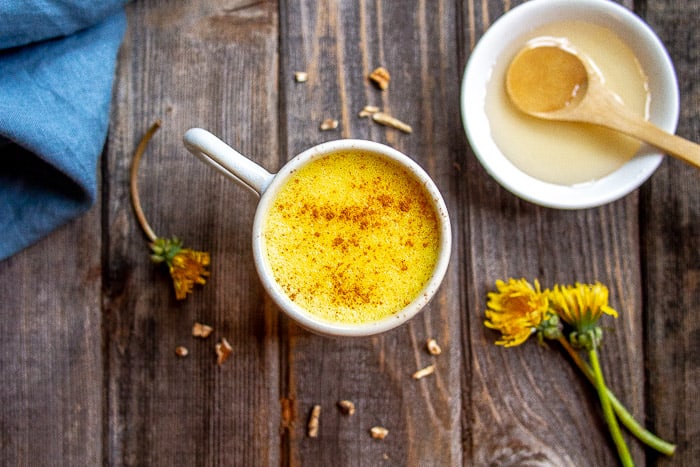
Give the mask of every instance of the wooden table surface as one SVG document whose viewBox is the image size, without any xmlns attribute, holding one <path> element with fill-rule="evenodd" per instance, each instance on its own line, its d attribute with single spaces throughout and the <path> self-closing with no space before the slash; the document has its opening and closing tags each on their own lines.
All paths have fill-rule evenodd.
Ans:
<svg viewBox="0 0 700 467">
<path fill-rule="evenodd" d="M 532 205 L 503 190 L 482 168 L 465 138 L 459 107 L 460 80 L 471 49 L 491 23 L 520 1 L 363 0 L 357 1 L 140 0 L 127 5 L 129 27 L 119 57 L 109 135 L 102 160 L 100 201 L 86 214 L 0 264 L 0 465 L 442 465 L 617 465 L 617 459 L 593 390 L 558 346 L 540 347 L 533 341 L 509 350 L 493 345 L 498 335 L 483 325 L 486 296 L 498 278 L 523 277 L 544 284 L 601 281 L 609 287 L 611 304 L 621 317 L 606 320 L 602 361 L 608 384 L 639 420 L 679 446 L 673 459 L 658 456 L 625 434 L 637 465 L 696 465 L 700 456 L 700 399 L 695 391 L 700 373 L 700 308 L 700 195 L 698 170 L 669 158 L 640 189 L 620 200 L 596 209 L 561 211 Z M 350 137 L 384 142 L 410 155 L 426 169 L 443 192 L 453 222 L 454 246 L 446 281 L 427 310 L 407 325 L 374 338 L 334 339 L 310 334 L 283 316 L 263 291 L 253 266 L 250 235 L 257 198 L 192 157 L 180 143 L 184 130 L 204 126 L 273 173 L 299 151 L 326 140 Z M 667 47 L 677 71 L 682 102 L 678 134 L 700 141 L 700 2 L 681 0 L 624 2 L 647 20 Z M 159 118 L 163 125 L 147 149 L 138 177 L 145 214 L 159 236 L 179 235 L 189 247 L 212 252 L 211 280 L 184 301 L 176 301 L 167 272 L 149 262 L 148 246 L 129 203 L 129 168 L 136 145 L 151 123 Z M 413 125 L 410 135 L 356 117 L 366 104 L 375 104 Z M 393 75 L 389 90 L 381 92 L 367 81 L 367 73 L 381 64 Z M 307 437 L 307 421 L 313 405 L 322 406 L 318 438 Z M 233 353 L 221 366 L 216 363 L 215 344 L 225 337 Z M 215 328 L 207 340 L 191 337 L 195 321 Z M 356 414 L 346 417 L 335 406 L 341 398 L 355 402 Z M 433 362 L 437 372 L 417 382 L 410 375 Z M 443 347 L 441 356 L 426 353 L 425 340 L 432 337 Z M 379 441 L 369 435 L 371 426 L 386 426 L 390 435 Z M 319 131 L 319 123 L 328 117 L 340 121 L 336 131 Z M 308 71 L 307 83 L 295 82 L 294 71 Z M 175 347 L 186 346 L 189 356 L 176 357 Z"/>
</svg>

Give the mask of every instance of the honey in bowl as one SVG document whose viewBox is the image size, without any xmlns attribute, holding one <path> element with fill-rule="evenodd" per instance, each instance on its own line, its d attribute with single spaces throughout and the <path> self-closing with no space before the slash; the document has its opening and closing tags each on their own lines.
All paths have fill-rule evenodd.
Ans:
<svg viewBox="0 0 700 467">
<path fill-rule="evenodd" d="M 307 164 L 291 175 L 277 194 L 265 222 L 263 236 L 266 258 L 275 279 L 290 299 L 309 313 L 335 323 L 358 324 L 379 321 L 402 310 L 419 295 L 432 276 L 439 256 L 440 234 L 438 216 L 429 195 L 421 183 L 405 169 L 389 159 L 370 153 L 347 151 L 328 155 Z"/>
<path fill-rule="evenodd" d="M 553 43 L 549 40 L 545 42 L 539 41 L 529 41 L 530 46 L 522 50 L 512 61 L 506 76 L 506 89 L 512 103 L 527 113 L 534 114 L 542 113 L 546 114 L 568 108 L 574 108 L 586 94 L 588 89 L 588 72 L 583 62 L 578 56 L 564 48 L 566 44 Z"/>
<path fill-rule="evenodd" d="M 559 185 L 576 185 L 600 179 L 621 167 L 637 152 L 641 144 L 636 140 L 605 128 L 577 123 L 547 121 L 523 114 L 511 103 L 506 92 L 505 75 L 513 55 L 530 42 L 545 42 L 570 43 L 578 50 L 591 58 L 602 76 L 607 87 L 618 95 L 624 104 L 640 116 L 647 118 L 650 98 L 647 85 L 647 78 L 630 48 L 613 32 L 600 26 L 584 22 L 570 21 L 551 24 L 533 31 L 514 43 L 510 56 L 507 52 L 493 68 L 486 95 L 485 108 L 493 140 L 505 156 L 519 169 L 537 179 Z"/>
</svg>

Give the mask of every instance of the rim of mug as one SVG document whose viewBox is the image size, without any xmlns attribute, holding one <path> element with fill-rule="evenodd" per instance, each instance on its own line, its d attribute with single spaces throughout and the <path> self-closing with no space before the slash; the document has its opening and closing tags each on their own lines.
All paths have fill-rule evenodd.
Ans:
<svg viewBox="0 0 700 467">
<path fill-rule="evenodd" d="M 422 311 L 438 290 L 446 274 L 451 254 L 452 233 L 448 212 L 441 193 L 430 176 L 411 158 L 390 146 L 368 140 L 350 139 L 341 139 L 326 142 L 312 147 L 300 153 L 284 165 L 274 176 L 270 184 L 260 198 L 255 215 L 253 226 L 253 251 L 257 272 L 266 291 L 276 304 L 289 316 L 304 328 L 318 334 L 342 337 L 358 337 L 376 335 L 390 330 L 408 321 Z M 274 278 L 264 253 L 264 239 L 262 233 L 268 212 L 278 193 L 292 174 L 307 164 L 334 153 L 349 150 L 356 150 L 372 153 L 396 161 L 420 182 L 429 195 L 439 220 L 440 232 L 440 248 L 437 261 L 430 279 L 415 299 L 400 311 L 378 321 L 356 324 L 332 322 L 316 316 L 291 300 Z"/>
</svg>

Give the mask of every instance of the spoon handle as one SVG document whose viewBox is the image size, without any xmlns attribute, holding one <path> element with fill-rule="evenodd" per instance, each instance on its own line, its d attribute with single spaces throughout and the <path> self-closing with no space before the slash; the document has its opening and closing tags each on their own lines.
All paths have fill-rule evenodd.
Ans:
<svg viewBox="0 0 700 467">
<path fill-rule="evenodd" d="M 700 169 L 700 145 L 678 136 L 666 132 L 646 121 L 641 130 L 640 138 L 642 138 L 652 145 Z"/>
<path fill-rule="evenodd" d="M 636 138 L 658 148 L 669 154 L 686 162 L 700 169 L 700 145 L 683 138 L 664 131 L 657 126 L 626 111 L 626 109 L 616 112 L 615 121 L 611 123 L 610 127 L 628 135 Z"/>
</svg>

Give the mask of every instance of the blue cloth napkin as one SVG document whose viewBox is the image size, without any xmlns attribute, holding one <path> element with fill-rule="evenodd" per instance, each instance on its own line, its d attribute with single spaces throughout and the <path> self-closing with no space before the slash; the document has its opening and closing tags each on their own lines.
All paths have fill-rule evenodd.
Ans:
<svg viewBox="0 0 700 467">
<path fill-rule="evenodd" d="M 125 30 L 124 0 L 0 0 L 0 261 L 35 242 L 59 226 L 83 213 L 94 204 L 97 188 L 97 164 L 106 139 L 116 58 Z"/>
</svg>

